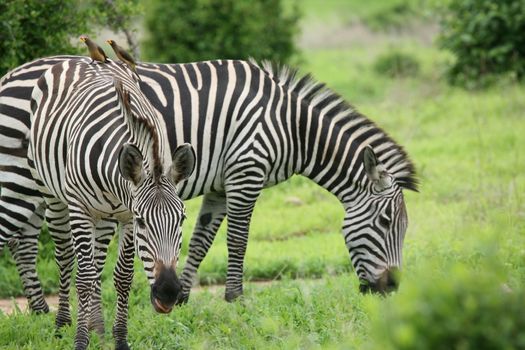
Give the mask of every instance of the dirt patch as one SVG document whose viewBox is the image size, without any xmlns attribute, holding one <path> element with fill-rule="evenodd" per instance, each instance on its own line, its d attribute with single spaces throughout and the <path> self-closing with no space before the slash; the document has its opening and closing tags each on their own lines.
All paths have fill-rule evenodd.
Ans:
<svg viewBox="0 0 525 350">
<path fill-rule="evenodd" d="M 28 309 L 28 300 L 24 297 L 15 297 L 17 298 L 0 299 L 0 309 L 3 313 L 8 315 L 12 314 L 15 310 L 19 310 L 22 312 L 26 312 Z M 51 310 L 51 311 L 55 311 L 57 307 L 58 303 L 58 295 L 50 295 L 45 297 L 46 300 Z"/>
<path fill-rule="evenodd" d="M 439 26 L 436 22 L 430 21 L 415 21 L 403 28 L 386 31 L 374 31 L 364 24 L 358 21 L 350 23 L 342 23 L 338 21 L 332 22 L 310 22 L 302 25 L 301 32 L 298 42 L 299 47 L 303 49 L 319 49 L 346 48 L 356 45 L 377 45 L 385 43 L 394 44 L 404 40 L 410 40 L 415 41 L 424 46 L 430 46 L 432 45 L 439 30 Z"/>
<path fill-rule="evenodd" d="M 20 312 L 28 312 L 28 300 L 24 297 L 15 297 L 17 298 L 0 299 L 0 309 L 4 314 L 9 315 L 13 314 L 16 310 L 20 310 Z M 224 284 L 218 284 L 214 285 L 208 285 L 194 286 L 191 291 L 191 293 L 209 292 L 213 294 L 223 294 L 225 288 Z M 51 311 L 56 311 L 58 304 L 58 295 L 49 295 L 45 297 Z M 256 286 L 265 286 L 271 284 L 275 280 L 259 280 L 257 281 L 251 281 L 247 283 L 243 283 L 245 287 Z"/>
</svg>

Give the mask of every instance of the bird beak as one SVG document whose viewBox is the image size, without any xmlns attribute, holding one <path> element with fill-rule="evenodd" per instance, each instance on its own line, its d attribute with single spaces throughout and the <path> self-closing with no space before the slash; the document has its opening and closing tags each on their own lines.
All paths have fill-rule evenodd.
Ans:
<svg viewBox="0 0 525 350">
<path fill-rule="evenodd" d="M 112 42 L 114 41 L 110 40 L 106 40 L 106 42 L 110 45 L 112 45 Z"/>
<path fill-rule="evenodd" d="M 85 40 L 85 37 L 80 37 L 80 41 L 85 42 L 86 38 Z"/>
</svg>

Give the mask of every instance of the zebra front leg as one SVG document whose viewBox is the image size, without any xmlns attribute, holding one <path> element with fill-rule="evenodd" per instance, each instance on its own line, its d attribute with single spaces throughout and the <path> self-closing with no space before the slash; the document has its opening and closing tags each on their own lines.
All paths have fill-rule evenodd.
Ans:
<svg viewBox="0 0 525 350">
<path fill-rule="evenodd" d="M 117 308 L 113 330 L 113 334 L 116 345 L 115 350 L 129 350 L 127 339 L 128 300 L 134 272 L 133 267 L 134 248 L 133 235 L 133 227 L 131 223 L 127 223 L 122 229 L 121 235 L 119 242 L 119 249 L 118 258 L 114 273 L 114 283 L 117 293 Z"/>
<path fill-rule="evenodd" d="M 22 282 L 25 296 L 27 297 L 30 309 L 36 313 L 45 313 L 49 312 L 49 308 L 44 296 L 43 292 L 36 270 L 36 261 L 38 250 L 38 240 L 43 222 L 43 217 L 44 205 L 42 204 L 32 216 L 27 223 L 22 229 L 20 233 L 20 237 L 16 240 L 14 245 L 9 245 L 16 263 L 16 266 Z"/>
<path fill-rule="evenodd" d="M 74 248 L 77 259 L 77 274 L 76 283 L 78 302 L 77 329 L 75 340 L 75 350 L 81 350 L 86 349 L 89 343 L 89 335 L 88 324 L 90 316 L 91 300 L 97 275 L 97 270 L 95 266 L 93 237 L 95 226 L 92 220 L 88 215 L 84 214 L 84 211 L 70 205 L 71 229 L 74 242 Z"/>
<path fill-rule="evenodd" d="M 71 282 L 71 277 L 74 266 L 75 253 L 71 236 L 69 213 L 67 206 L 59 200 L 54 198 L 47 198 L 46 219 L 49 233 L 55 244 L 55 258 L 59 271 L 59 278 L 58 309 L 55 322 L 57 331 L 63 326 L 71 324 L 70 306 L 69 299 L 69 294 Z"/>
<path fill-rule="evenodd" d="M 95 266 L 97 271 L 91 303 L 91 313 L 88 325 L 88 330 L 93 330 L 102 337 L 105 331 L 103 314 L 102 309 L 101 286 L 101 276 L 107 254 L 107 250 L 112 237 L 115 231 L 117 224 L 116 222 L 103 220 L 97 224 L 94 244 L 95 252 Z"/>
<path fill-rule="evenodd" d="M 206 255 L 226 214 L 226 198 L 224 193 L 209 193 L 204 196 L 198 218 L 190 242 L 188 256 L 180 280 L 183 288 L 182 289 L 181 297 L 177 300 L 177 304 L 181 304 L 187 302 L 189 297 L 190 291 L 197 271 L 202 261 Z"/>
<path fill-rule="evenodd" d="M 250 221 L 256 201 L 260 192 L 261 187 L 251 188 L 245 185 L 243 191 L 231 191 L 227 192 L 227 204 L 228 226 L 227 234 L 228 260 L 227 275 L 225 293 L 225 300 L 231 302 L 243 294 L 243 268 L 244 260 L 247 244 Z"/>
</svg>

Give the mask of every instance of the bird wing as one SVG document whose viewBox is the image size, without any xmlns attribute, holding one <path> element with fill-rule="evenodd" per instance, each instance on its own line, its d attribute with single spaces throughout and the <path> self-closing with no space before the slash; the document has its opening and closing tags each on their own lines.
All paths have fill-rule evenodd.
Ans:
<svg viewBox="0 0 525 350">
<path fill-rule="evenodd" d="M 122 49 L 119 50 L 121 54 L 123 59 L 130 62 L 130 63 L 135 64 L 135 61 L 133 57 L 126 51 Z"/>
<path fill-rule="evenodd" d="M 107 59 L 107 56 L 101 47 L 97 47 L 97 49 L 99 53 L 100 54 L 105 58 L 103 59 Z"/>
</svg>

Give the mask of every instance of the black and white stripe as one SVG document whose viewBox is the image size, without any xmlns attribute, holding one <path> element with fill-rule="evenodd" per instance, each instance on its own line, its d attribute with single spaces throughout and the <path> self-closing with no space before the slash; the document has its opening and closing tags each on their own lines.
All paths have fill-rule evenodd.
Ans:
<svg viewBox="0 0 525 350">
<path fill-rule="evenodd" d="M 151 301 L 158 312 L 170 312 L 182 288 L 175 274 L 182 239 L 181 224 L 184 218 L 184 206 L 176 191 L 176 184 L 186 178 L 193 171 L 194 155 L 190 145 L 179 145 L 172 160 L 164 122 L 140 90 L 128 69 L 113 62 L 105 64 L 88 64 L 83 61 L 72 59 L 52 66 L 38 80 L 31 97 L 31 124 L 28 160 L 32 175 L 45 199 L 48 229 L 56 244 L 61 283 L 60 302 L 57 318 L 57 327 L 70 322 L 69 308 L 67 296 L 74 255 L 70 254 L 74 248 L 78 266 L 76 281 L 78 300 L 78 318 L 75 349 L 87 349 L 90 326 L 103 333 L 103 319 L 100 308 L 95 315 L 91 312 L 93 294 L 99 294 L 100 268 L 95 259 L 99 231 L 94 230 L 100 220 L 119 220 L 123 226 L 114 278 L 117 292 L 117 312 L 113 329 L 117 349 L 127 349 L 127 318 L 128 298 L 133 275 L 133 258 L 135 250 L 142 261 L 151 285 Z M 95 300 L 95 305 L 100 305 L 100 300 Z"/>
<path fill-rule="evenodd" d="M 231 300 L 242 293 L 242 266 L 251 214 L 261 189 L 286 180 L 293 174 L 305 175 L 327 189 L 339 198 L 346 210 L 343 233 L 356 272 L 366 285 L 379 288 L 389 281 L 389 271 L 400 265 L 403 236 L 406 229 L 406 215 L 401 189 L 417 189 L 413 166 L 403 149 L 374 124 L 329 90 L 309 77 L 296 77 L 295 71 L 241 61 L 209 61 L 186 64 L 139 64 L 137 68 L 142 80 L 141 89 L 165 119 L 172 151 L 178 143 L 189 142 L 194 146 L 197 154 L 196 172 L 180 187 L 180 194 L 183 199 L 204 195 L 202 206 L 190 244 L 190 254 L 181 279 L 187 296 L 195 273 L 212 242 L 222 220 L 228 215 L 228 239 L 229 259 L 226 297 Z M 379 161 L 377 165 L 392 181 L 380 181 L 390 186 L 378 191 L 365 170 L 363 156 L 367 146 L 371 146 Z M 33 62 L 11 73 L 10 80 L 5 85 L 16 85 L 18 79 L 24 81 L 24 75 L 52 58 Z M 8 124 L 13 117 L 18 123 L 19 115 L 6 114 L 0 117 L 0 124 Z"/>
</svg>

